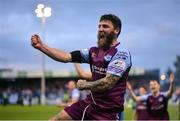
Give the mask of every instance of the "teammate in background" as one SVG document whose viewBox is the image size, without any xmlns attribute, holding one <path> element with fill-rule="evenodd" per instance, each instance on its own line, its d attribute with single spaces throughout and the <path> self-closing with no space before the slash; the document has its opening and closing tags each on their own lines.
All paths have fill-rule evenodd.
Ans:
<svg viewBox="0 0 180 121">
<path fill-rule="evenodd" d="M 130 85 L 131 84 L 127 84 L 128 89 L 132 97 L 136 102 L 145 101 L 146 101 L 147 110 L 148 112 L 148 116 L 147 120 L 169 120 L 169 115 L 167 110 L 168 106 L 168 100 L 171 96 L 172 95 L 174 79 L 174 75 L 172 73 L 169 80 L 170 82 L 169 90 L 165 92 L 160 92 L 160 84 L 155 80 L 151 80 L 150 83 L 150 88 L 151 92 L 152 93 L 141 96 L 136 96 L 133 91 Z"/>
<path fill-rule="evenodd" d="M 140 101 L 135 103 L 138 103 L 136 105 L 136 109 L 133 116 L 133 120 L 147 120 L 148 116 L 148 113 L 146 105 L 146 101 L 144 100 Z M 146 95 L 147 93 L 147 88 L 145 86 L 141 86 L 139 89 L 139 92 L 140 96 Z M 129 82 L 127 82 L 127 84 L 128 90 L 132 90 L 132 88 Z"/>
<path fill-rule="evenodd" d="M 80 64 L 76 63 L 74 65 L 77 72 L 80 78 L 87 79 L 87 80 L 91 80 L 92 78 L 92 73 L 89 71 L 85 71 L 85 70 L 81 68 Z M 120 112 L 119 115 L 120 121 L 123 121 L 124 119 L 124 112 Z"/>
<path fill-rule="evenodd" d="M 69 53 L 49 47 L 43 43 L 42 44 L 41 38 L 37 35 L 33 35 L 31 38 L 31 43 L 33 47 L 39 50 L 55 60 L 66 63 L 68 62 L 79 63 L 86 63 L 90 64 L 92 75 L 92 80 L 90 81 L 82 80 L 78 80 L 77 85 L 78 89 L 83 90 L 90 90 L 92 95 L 87 96 L 87 98 L 83 100 L 73 104 L 69 107 L 67 107 L 58 114 L 50 120 L 66 120 L 70 119 L 75 120 L 114 120 L 118 119 L 118 113 L 124 110 L 124 97 L 126 90 L 126 83 L 130 69 L 132 64 L 131 61 L 130 52 L 119 43 L 117 39 L 121 31 L 121 20 L 116 16 L 112 14 L 106 14 L 101 16 L 99 23 L 98 30 L 98 38 L 97 47 L 91 47 L 88 49 L 79 50 L 75 51 Z"/>
<path fill-rule="evenodd" d="M 74 81 L 69 81 L 67 87 L 68 85 L 68 91 L 70 94 L 70 98 L 67 103 L 61 102 L 58 104 L 58 107 L 66 107 L 70 106 L 78 101 L 79 101 L 80 96 L 80 92 L 76 87 L 76 85 Z"/>
</svg>

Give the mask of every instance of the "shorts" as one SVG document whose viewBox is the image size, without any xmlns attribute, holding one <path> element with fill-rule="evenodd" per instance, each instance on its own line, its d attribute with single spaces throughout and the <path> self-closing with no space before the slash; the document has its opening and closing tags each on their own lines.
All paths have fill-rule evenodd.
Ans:
<svg viewBox="0 0 180 121">
<path fill-rule="evenodd" d="M 112 112 L 105 112 L 97 111 L 96 106 L 94 104 L 90 104 L 86 103 L 83 99 L 82 101 L 77 101 L 79 102 L 75 103 L 69 107 L 65 108 L 64 110 L 70 115 L 73 120 L 83 120 L 81 119 L 86 120 L 119 120 L 119 118 L 118 113 Z"/>
</svg>

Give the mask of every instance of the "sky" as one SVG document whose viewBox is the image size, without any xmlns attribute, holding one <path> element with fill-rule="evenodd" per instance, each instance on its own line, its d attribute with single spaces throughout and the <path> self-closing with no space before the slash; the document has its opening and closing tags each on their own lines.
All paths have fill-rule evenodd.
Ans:
<svg viewBox="0 0 180 121">
<path fill-rule="evenodd" d="M 164 72 L 169 67 L 174 68 L 173 64 L 176 60 L 176 56 L 180 54 L 180 0 L 108 0 L 0 0 L 0 9 L 1 7 L 0 16 L 0 68 L 12 68 L 16 70 L 41 70 L 42 54 L 31 46 L 30 41 L 31 35 L 36 33 L 37 34 L 42 35 L 41 20 L 36 17 L 35 11 L 37 4 L 42 3 L 52 8 L 52 16 L 47 19 L 45 29 L 45 43 L 51 47 L 61 49 L 67 52 L 91 47 L 92 46 L 96 46 L 97 40 L 97 32 L 99 19 L 101 15 L 108 13 L 112 13 L 120 17 L 122 22 L 122 29 L 121 34 L 118 40 L 124 46 L 130 50 L 132 57 L 133 68 L 155 69 L 159 69 Z M 74 68 L 72 64 L 65 64 L 58 62 L 46 57 L 46 70 L 60 70 L 65 69 L 70 70 Z M 88 68 L 87 64 L 82 66 Z"/>
</svg>

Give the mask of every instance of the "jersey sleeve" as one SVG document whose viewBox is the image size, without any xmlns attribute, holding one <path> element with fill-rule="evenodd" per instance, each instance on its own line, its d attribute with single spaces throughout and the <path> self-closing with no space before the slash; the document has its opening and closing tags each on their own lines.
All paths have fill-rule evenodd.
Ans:
<svg viewBox="0 0 180 121">
<path fill-rule="evenodd" d="M 165 92 L 161 92 L 161 94 L 165 97 L 167 97 L 167 93 Z"/>
<path fill-rule="evenodd" d="M 149 94 L 144 95 L 140 96 L 140 100 L 143 101 L 145 101 L 149 98 L 147 97 L 151 95 Z"/>
<path fill-rule="evenodd" d="M 81 49 L 83 50 L 78 50 L 70 52 L 72 59 L 72 61 L 70 62 L 77 63 L 89 63 L 89 49 Z"/>
<path fill-rule="evenodd" d="M 72 92 L 71 98 L 74 99 L 79 99 L 80 97 L 80 91 L 78 89 L 74 89 Z"/>
<path fill-rule="evenodd" d="M 89 63 L 89 49 L 83 49 L 79 52 L 81 52 L 82 60 L 81 58 L 81 63 Z"/>
<path fill-rule="evenodd" d="M 108 73 L 118 76 L 122 77 L 123 73 L 130 67 L 131 67 L 132 63 L 131 65 L 131 57 L 129 51 L 125 50 L 120 50 L 122 51 L 118 51 L 113 57 L 109 64 L 107 69 L 107 73 Z"/>
</svg>

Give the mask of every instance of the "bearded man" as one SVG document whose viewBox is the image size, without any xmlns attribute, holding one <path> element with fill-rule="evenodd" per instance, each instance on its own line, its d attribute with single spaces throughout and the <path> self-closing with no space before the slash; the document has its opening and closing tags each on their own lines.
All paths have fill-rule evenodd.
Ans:
<svg viewBox="0 0 180 121">
<path fill-rule="evenodd" d="M 98 46 L 87 48 L 89 49 L 84 49 L 70 52 L 70 53 L 57 49 L 52 48 L 42 43 L 41 38 L 37 35 L 33 35 L 31 38 L 31 43 L 33 47 L 39 50 L 55 60 L 66 63 L 68 62 L 77 63 L 89 63 L 92 75 L 92 79 L 88 81 L 84 80 L 78 80 L 77 85 L 78 89 L 83 90 L 90 90 L 90 95 L 88 95 L 86 99 L 77 102 L 66 108 L 56 115 L 50 119 L 53 120 L 118 120 L 118 114 L 124 110 L 124 97 L 126 90 L 126 83 L 131 66 L 132 65 L 130 52 L 119 43 L 117 39 L 121 31 L 121 20 L 116 16 L 112 14 L 106 14 L 101 16 L 99 23 L 98 30 L 98 43 L 97 41 Z"/>
</svg>

